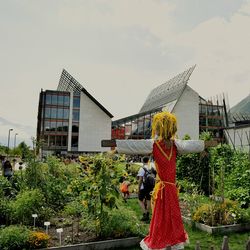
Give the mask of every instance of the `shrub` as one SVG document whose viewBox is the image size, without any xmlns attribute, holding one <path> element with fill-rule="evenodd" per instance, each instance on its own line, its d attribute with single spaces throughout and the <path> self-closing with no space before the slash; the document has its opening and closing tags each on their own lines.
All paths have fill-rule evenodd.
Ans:
<svg viewBox="0 0 250 250">
<path fill-rule="evenodd" d="M 119 238 L 133 236 L 142 236 L 142 235 L 147 232 L 142 232 L 141 223 L 139 222 L 135 212 L 127 207 L 122 206 L 118 209 L 114 209 L 111 211 L 109 211 L 105 209 L 106 213 L 107 216 L 104 225 L 103 223 L 101 238 Z M 92 234 L 96 232 L 96 223 L 101 223 L 97 221 L 91 216 L 87 216 L 81 220 L 81 227 L 84 231 Z"/>
<path fill-rule="evenodd" d="M 10 212 L 11 210 L 10 209 L 9 200 L 5 198 L 1 198 L 0 201 L 0 220 L 1 224 L 7 224 L 9 223 L 9 219 L 11 212 Z"/>
<path fill-rule="evenodd" d="M 140 235 L 140 224 L 136 216 L 135 212 L 124 207 L 124 208 L 117 209 L 111 210 L 113 211 L 109 213 L 108 218 L 102 229 L 102 236 L 106 238 L 119 238 L 132 236 L 136 236 Z"/>
<path fill-rule="evenodd" d="M 2 176 L 0 176 L 0 198 L 6 196 L 10 197 L 14 196 L 16 192 L 15 191 L 12 187 L 11 183 L 6 177 Z"/>
<path fill-rule="evenodd" d="M 13 221 L 19 223 L 21 222 L 26 225 L 32 225 L 33 221 L 32 214 L 36 213 L 39 214 L 39 212 L 42 208 L 44 204 L 44 197 L 40 190 L 36 189 L 32 190 L 24 191 L 17 195 L 16 200 L 11 201 L 10 204 L 11 209 L 12 213 L 11 212 L 11 217 Z"/>
<path fill-rule="evenodd" d="M 29 246 L 31 249 L 35 249 L 46 248 L 48 247 L 49 239 L 50 239 L 49 235 L 45 234 L 47 233 L 41 232 L 32 232 L 29 234 L 29 238 L 28 240 Z"/>
<path fill-rule="evenodd" d="M 25 227 L 23 226 L 10 226 L 0 230 L 0 249 L 3 250 L 19 250 L 28 249 L 28 240 L 30 231 Z"/>
<path fill-rule="evenodd" d="M 238 223 L 242 222 L 246 222 L 243 220 L 246 219 L 245 213 L 243 209 L 241 209 L 237 203 L 237 202 L 229 200 L 226 200 L 222 203 L 218 203 L 205 204 L 198 208 L 193 217 L 194 221 L 203 223 L 210 226 L 225 225 L 229 225 Z"/>
</svg>

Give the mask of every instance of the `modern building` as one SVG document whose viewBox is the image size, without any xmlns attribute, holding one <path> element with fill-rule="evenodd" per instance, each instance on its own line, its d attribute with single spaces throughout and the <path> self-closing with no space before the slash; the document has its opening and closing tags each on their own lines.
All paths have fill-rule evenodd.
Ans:
<svg viewBox="0 0 250 250">
<path fill-rule="evenodd" d="M 250 95 L 247 96 L 247 97 L 240 101 L 240 102 L 230 109 L 229 116 L 229 126 L 228 126 L 224 129 L 224 133 L 228 143 L 234 148 L 248 152 L 250 159 Z"/>
<path fill-rule="evenodd" d="M 227 122 L 227 113 L 226 109 L 225 98 L 216 98 L 208 101 L 201 97 L 197 92 L 187 85 L 190 77 L 196 67 L 194 66 L 179 74 L 168 81 L 153 89 L 147 97 L 145 102 L 138 113 L 112 122 L 112 139 L 148 139 L 151 135 L 151 129 L 152 117 L 158 112 L 165 110 L 173 113 L 177 116 L 178 122 L 178 137 L 182 139 L 185 135 L 189 135 L 192 139 L 198 139 L 200 133 L 204 131 L 210 131 L 218 140 L 222 140 L 223 134 L 222 130 Z"/>
<path fill-rule="evenodd" d="M 39 101 L 37 128 L 37 140 L 41 142 L 42 148 L 41 146 L 42 155 L 46 155 L 54 153 L 59 154 L 86 152 L 99 152 L 108 150 L 108 148 L 101 148 L 101 140 L 111 138 L 111 120 L 113 115 L 107 110 L 78 82 L 65 70 L 63 70 L 60 79 L 57 90 L 49 90 L 41 91 Z"/>
</svg>

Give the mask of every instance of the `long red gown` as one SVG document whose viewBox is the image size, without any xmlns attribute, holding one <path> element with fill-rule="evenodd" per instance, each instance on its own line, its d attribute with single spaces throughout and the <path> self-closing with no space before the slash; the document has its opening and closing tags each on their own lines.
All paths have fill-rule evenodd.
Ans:
<svg viewBox="0 0 250 250">
<path fill-rule="evenodd" d="M 184 249 L 184 243 L 188 243 L 188 237 L 183 225 L 181 215 L 178 198 L 176 184 L 175 186 L 176 178 L 176 161 L 177 149 L 174 143 L 172 147 L 168 150 L 163 142 L 156 143 L 156 141 L 153 146 L 153 154 L 156 164 L 158 176 L 160 180 L 158 184 L 156 184 L 158 190 L 159 191 L 155 192 L 157 197 L 154 202 L 154 206 L 152 218 L 150 225 L 149 235 L 142 240 L 140 244 L 141 248 L 145 250 L 149 250 L 153 249 L 162 250 L 168 246 L 172 246 L 172 249 Z"/>
</svg>

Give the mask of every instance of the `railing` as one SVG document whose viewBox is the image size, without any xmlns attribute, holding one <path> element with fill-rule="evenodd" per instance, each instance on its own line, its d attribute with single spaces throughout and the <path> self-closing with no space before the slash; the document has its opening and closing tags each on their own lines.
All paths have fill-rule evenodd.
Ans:
<svg viewBox="0 0 250 250">
<path fill-rule="evenodd" d="M 220 249 L 221 250 L 230 250 L 229 241 L 227 236 L 224 236 L 222 245 Z M 250 250 L 250 237 L 249 240 L 246 242 L 245 247 L 246 250 Z M 204 250 L 200 248 L 200 243 L 198 240 L 196 243 L 195 250 Z M 209 246 L 211 247 L 208 249 L 206 250 L 215 250 L 217 249 L 213 246 Z M 167 250 L 171 250 L 171 246 L 169 246 L 165 249 Z"/>
</svg>

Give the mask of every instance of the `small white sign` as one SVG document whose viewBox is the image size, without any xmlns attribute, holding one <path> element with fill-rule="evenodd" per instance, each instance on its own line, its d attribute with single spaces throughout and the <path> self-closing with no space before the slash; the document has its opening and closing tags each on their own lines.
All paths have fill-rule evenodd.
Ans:
<svg viewBox="0 0 250 250">
<path fill-rule="evenodd" d="M 46 226 L 49 226 L 50 224 L 50 222 L 44 222 L 45 227 Z"/>
<path fill-rule="evenodd" d="M 62 233 L 63 232 L 63 228 L 59 228 L 55 230 L 58 232 L 56 233 Z"/>
<path fill-rule="evenodd" d="M 36 214 L 32 214 L 33 219 L 34 218 L 37 218 L 39 216 Z"/>
</svg>

